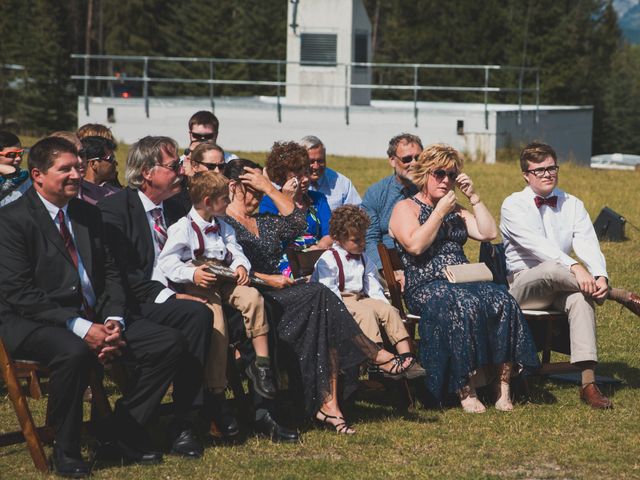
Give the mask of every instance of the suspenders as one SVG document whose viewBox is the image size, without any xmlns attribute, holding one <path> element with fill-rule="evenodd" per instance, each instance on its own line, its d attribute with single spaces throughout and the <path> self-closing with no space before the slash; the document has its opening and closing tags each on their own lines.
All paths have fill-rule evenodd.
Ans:
<svg viewBox="0 0 640 480">
<path fill-rule="evenodd" d="M 194 249 L 193 254 L 194 258 L 200 257 L 204 252 L 204 238 L 203 234 L 201 230 L 195 222 L 189 217 L 190 222 L 191 226 L 195 233 L 198 241 L 198 248 Z M 233 260 L 233 256 L 230 251 L 227 250 L 225 257 L 222 261 L 223 264 L 227 265 L 227 266 L 231 264 Z M 219 228 L 219 222 L 215 225 Z"/>
<path fill-rule="evenodd" d="M 344 291 L 345 285 L 345 280 L 344 269 L 342 261 L 339 254 L 334 248 L 329 248 L 334 257 L 338 268 L 338 283 L 339 283 L 338 287 L 340 292 Z M 364 286 L 366 271 L 364 256 L 361 256 L 361 261 L 363 265 L 364 269 L 362 283 L 364 289 Z"/>
</svg>

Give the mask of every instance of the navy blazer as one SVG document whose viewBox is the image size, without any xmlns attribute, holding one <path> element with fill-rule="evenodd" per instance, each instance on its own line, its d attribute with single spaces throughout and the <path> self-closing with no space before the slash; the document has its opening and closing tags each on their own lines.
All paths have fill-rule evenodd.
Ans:
<svg viewBox="0 0 640 480">
<path fill-rule="evenodd" d="M 97 205 L 101 209 L 108 243 L 121 273 L 128 306 L 133 312 L 139 312 L 139 303 L 153 303 L 158 294 L 165 288 L 163 284 L 152 279 L 155 257 L 155 253 L 152 235 L 149 226 L 148 218 L 138 194 L 138 190 L 127 187 L 121 191 L 100 200 Z M 164 201 L 163 205 L 165 221 L 167 228 L 187 213 L 181 205 L 173 201 Z"/>
<path fill-rule="evenodd" d="M 43 325 L 66 327 L 67 320 L 77 317 L 83 317 L 81 285 L 78 272 L 55 224 L 32 186 L 22 197 L 0 210 L 0 310 L 5 310 L 5 314 L 0 313 L 0 334 L 12 352 L 30 332 Z M 96 296 L 96 322 L 102 322 L 109 316 L 125 317 L 124 304 L 125 299 L 119 273 L 105 244 L 103 226 L 100 211 L 95 207 L 75 198 L 68 203 L 67 214 L 72 225 L 76 248 L 86 270 Z"/>
</svg>

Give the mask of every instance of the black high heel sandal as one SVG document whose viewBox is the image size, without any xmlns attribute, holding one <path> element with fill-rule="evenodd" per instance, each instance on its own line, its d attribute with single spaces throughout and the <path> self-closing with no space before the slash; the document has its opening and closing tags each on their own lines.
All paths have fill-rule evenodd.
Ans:
<svg viewBox="0 0 640 480">
<path fill-rule="evenodd" d="M 403 378 L 405 376 L 405 372 L 415 364 L 416 360 L 413 355 L 410 356 L 397 354 L 387 361 L 378 364 L 374 363 L 371 363 L 369 369 L 370 373 L 377 373 L 381 374 L 385 377 L 395 379 Z M 405 367 L 403 367 L 404 361 L 408 358 L 412 361 Z M 380 368 L 388 364 L 392 364 L 388 370 Z"/>
<path fill-rule="evenodd" d="M 336 433 L 340 434 L 351 435 L 355 434 L 356 432 L 347 422 L 344 417 L 338 416 L 328 415 L 321 410 L 317 412 L 323 416 L 323 419 L 319 419 L 316 414 L 315 420 L 318 425 L 324 428 L 335 429 Z M 334 424 L 327 420 L 329 420 L 330 419 L 342 420 L 342 422 Z"/>
</svg>

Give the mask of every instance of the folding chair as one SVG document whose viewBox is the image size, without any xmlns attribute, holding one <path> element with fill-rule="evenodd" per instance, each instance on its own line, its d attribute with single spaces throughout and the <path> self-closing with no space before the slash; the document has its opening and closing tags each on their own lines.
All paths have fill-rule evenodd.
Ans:
<svg viewBox="0 0 640 480">
<path fill-rule="evenodd" d="M 546 375 L 580 371 L 568 361 L 551 362 L 551 351 L 570 355 L 568 319 L 565 313 L 560 311 L 523 309 L 523 313 L 532 331 L 537 349 L 542 352 L 541 359 L 541 368 L 530 374 L 542 376 Z M 506 275 L 506 261 L 504 248 L 502 244 L 493 244 L 489 242 L 482 242 L 479 261 L 485 263 L 492 272 L 496 283 L 508 286 Z"/>
<path fill-rule="evenodd" d="M 28 390 L 34 399 L 40 399 L 42 395 L 39 383 L 39 378 L 48 376 L 50 372 L 45 366 L 35 361 L 12 359 L 0 337 L 0 373 L 7 387 L 10 400 L 13 406 L 20 425 L 21 430 L 0 435 L 0 447 L 26 442 L 35 467 L 46 474 L 50 470 L 43 448 L 43 444 L 51 444 L 54 439 L 54 432 L 49 422 L 50 411 L 48 402 L 44 426 L 37 427 L 33 419 L 25 394 L 19 380 L 24 379 L 28 380 Z M 92 393 L 92 419 L 109 415 L 111 410 L 102 382 L 94 370 L 91 376 L 90 385 Z"/>
</svg>

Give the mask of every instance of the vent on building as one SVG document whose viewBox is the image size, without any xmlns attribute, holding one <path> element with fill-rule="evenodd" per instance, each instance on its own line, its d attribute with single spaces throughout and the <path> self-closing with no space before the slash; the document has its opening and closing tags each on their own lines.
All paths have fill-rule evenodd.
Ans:
<svg viewBox="0 0 640 480">
<path fill-rule="evenodd" d="M 336 66 L 337 60 L 337 34 L 319 34 L 301 33 L 301 56 L 300 61 L 301 65 L 312 66 Z M 322 62 L 324 65 L 319 65 L 315 62 Z"/>
</svg>

